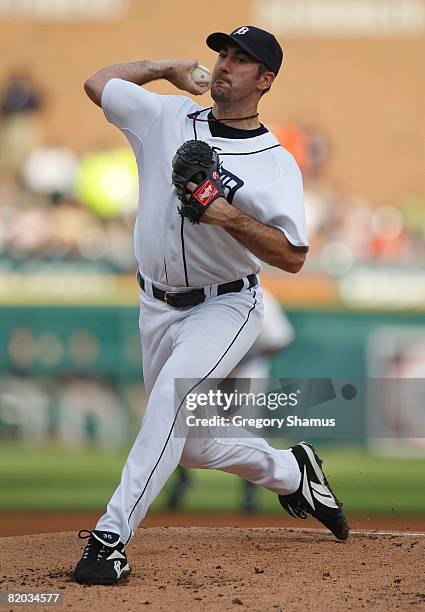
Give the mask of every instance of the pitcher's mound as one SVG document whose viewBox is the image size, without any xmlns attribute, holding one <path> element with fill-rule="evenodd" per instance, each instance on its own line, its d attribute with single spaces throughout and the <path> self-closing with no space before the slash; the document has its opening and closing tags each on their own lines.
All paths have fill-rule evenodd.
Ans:
<svg viewBox="0 0 425 612">
<path fill-rule="evenodd" d="M 372 610 L 412 609 L 425 607 L 424 563 L 425 555 L 425 534 L 354 532 L 346 543 L 340 543 L 324 531 L 274 528 L 162 528 L 139 529 L 126 550 L 133 573 L 126 581 L 113 586 L 82 586 L 72 582 L 72 569 L 79 558 L 85 543 L 73 532 L 1 538 L 0 591 L 14 593 L 60 593 L 62 598 L 61 610 L 73 610 L 79 612 L 101 610 L 116 612 L 139 610 L 178 612 L 245 609 L 258 611 L 343 610 Z M 51 610 L 55 606 L 31 604 L 31 610 Z M 22 610 L 21 606 L 8 603 L 6 610 Z"/>
</svg>

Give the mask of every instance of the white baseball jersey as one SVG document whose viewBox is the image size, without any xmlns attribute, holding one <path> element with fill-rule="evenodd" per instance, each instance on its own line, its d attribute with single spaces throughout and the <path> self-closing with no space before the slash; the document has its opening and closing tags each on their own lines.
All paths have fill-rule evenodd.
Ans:
<svg viewBox="0 0 425 612">
<path fill-rule="evenodd" d="M 207 119 L 208 109 L 204 110 L 187 97 L 171 95 L 158 95 L 130 82 L 112 78 L 105 86 L 101 102 L 106 118 L 125 134 L 136 156 L 139 173 L 139 206 L 135 228 L 135 254 L 142 274 L 156 283 L 175 288 L 197 287 L 234 280 L 260 271 L 260 262 L 254 255 L 220 227 L 206 224 L 193 225 L 184 221 L 178 213 L 179 202 L 171 181 L 172 159 L 179 146 L 184 142 L 195 138 L 206 142 L 217 150 L 220 161 L 220 173 L 227 200 L 243 212 L 263 223 L 280 229 L 292 244 L 299 247 L 307 247 L 307 239 L 301 173 L 294 159 L 265 128 L 251 131 L 255 136 L 239 138 L 213 136 L 208 122 L 197 121 L 187 116 L 199 110 L 199 118 Z M 241 131 L 228 128 L 229 133 Z"/>
</svg>

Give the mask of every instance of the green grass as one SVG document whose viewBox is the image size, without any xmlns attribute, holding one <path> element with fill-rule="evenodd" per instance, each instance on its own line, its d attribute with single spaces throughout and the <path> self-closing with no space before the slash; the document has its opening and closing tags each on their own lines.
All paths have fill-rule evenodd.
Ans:
<svg viewBox="0 0 425 612">
<path fill-rule="evenodd" d="M 15 510 L 71 511 L 102 510 L 119 481 L 121 471 L 127 452 L 89 450 L 69 451 L 57 449 L 38 449 L 6 444 L 0 444 L 0 511 Z M 346 448 L 335 449 L 323 447 L 321 453 L 325 460 L 326 471 L 332 478 L 332 486 L 344 501 L 347 512 L 354 514 L 425 514 L 425 458 L 398 458 L 380 457 L 369 454 L 364 449 Z M 192 512 L 230 512 L 239 509 L 241 497 L 242 482 L 238 477 L 214 471 L 192 470 L 192 485 L 185 497 L 183 509 Z M 260 508 L 265 512 L 281 512 L 274 493 L 260 489 Z M 154 503 L 152 510 L 159 510 L 165 507 L 170 482 Z"/>
</svg>

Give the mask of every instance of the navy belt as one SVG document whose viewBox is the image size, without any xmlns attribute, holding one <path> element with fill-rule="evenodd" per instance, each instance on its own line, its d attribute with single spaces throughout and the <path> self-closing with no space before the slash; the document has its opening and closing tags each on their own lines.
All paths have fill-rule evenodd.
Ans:
<svg viewBox="0 0 425 612">
<path fill-rule="evenodd" d="M 186 292 L 182 292 L 164 291 L 152 284 L 152 293 L 155 298 L 164 302 L 171 307 L 176 308 L 186 308 L 195 306 L 205 301 L 206 296 L 203 288 L 193 289 Z M 228 293 L 242 291 L 245 285 L 244 278 L 238 280 L 224 283 L 217 286 L 217 295 L 222 295 Z M 258 278 L 254 273 L 246 277 L 249 288 L 258 284 Z M 137 274 L 138 284 L 142 290 L 145 290 L 145 281 L 138 269 Z"/>
</svg>

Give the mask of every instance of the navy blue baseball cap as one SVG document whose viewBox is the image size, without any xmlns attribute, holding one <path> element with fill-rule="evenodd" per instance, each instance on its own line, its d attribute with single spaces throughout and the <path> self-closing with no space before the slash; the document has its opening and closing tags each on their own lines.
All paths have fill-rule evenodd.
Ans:
<svg viewBox="0 0 425 612">
<path fill-rule="evenodd" d="M 206 40 L 207 46 L 216 52 L 220 52 L 224 45 L 231 43 L 236 44 L 248 54 L 262 63 L 277 76 L 282 63 L 284 54 L 282 49 L 279 43 L 273 34 L 254 26 L 242 26 L 235 29 L 229 34 L 221 32 L 215 32 L 209 35 Z"/>
</svg>

